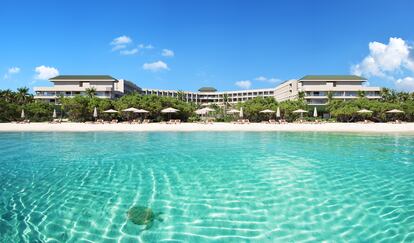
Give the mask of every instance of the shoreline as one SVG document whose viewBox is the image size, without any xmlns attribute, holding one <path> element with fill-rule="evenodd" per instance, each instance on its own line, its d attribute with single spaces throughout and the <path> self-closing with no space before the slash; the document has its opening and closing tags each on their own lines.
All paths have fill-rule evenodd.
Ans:
<svg viewBox="0 0 414 243">
<path fill-rule="evenodd" d="M 312 124 L 299 124 L 295 123 L 283 124 L 270 124 L 256 123 L 244 124 L 222 123 L 205 124 L 193 123 L 169 124 L 154 123 L 144 124 L 96 124 L 74 123 L 63 123 L 59 124 L 39 123 L 22 124 L 8 123 L 0 123 L 0 132 L 204 132 L 244 132 L 284 132 L 335 132 L 358 133 L 394 133 L 408 135 L 414 135 L 414 123 L 393 124 L 389 123 L 372 123 L 368 124 L 354 123 L 334 123 Z"/>
</svg>

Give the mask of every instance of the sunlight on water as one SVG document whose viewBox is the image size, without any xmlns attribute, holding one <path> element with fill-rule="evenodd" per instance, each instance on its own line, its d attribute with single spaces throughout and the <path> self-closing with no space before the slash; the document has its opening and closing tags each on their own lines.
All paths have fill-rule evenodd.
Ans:
<svg viewBox="0 0 414 243">
<path fill-rule="evenodd" d="M 0 242 L 31 242 L 42 241 L 69 242 L 90 241 L 94 242 L 131 241 L 153 242 L 163 240 L 193 242 L 216 241 L 246 242 L 251 241 L 269 242 L 344 241 L 376 242 L 382 240 L 393 242 L 414 242 L 414 137 L 397 135 L 369 135 L 314 133 L 262 133 L 234 132 L 230 133 L 198 132 L 194 133 L 0 133 Z M 138 216 L 135 223 L 128 219 L 128 210 L 135 206 L 137 210 L 149 208 L 149 219 L 142 224 L 141 211 L 134 211 Z"/>
</svg>

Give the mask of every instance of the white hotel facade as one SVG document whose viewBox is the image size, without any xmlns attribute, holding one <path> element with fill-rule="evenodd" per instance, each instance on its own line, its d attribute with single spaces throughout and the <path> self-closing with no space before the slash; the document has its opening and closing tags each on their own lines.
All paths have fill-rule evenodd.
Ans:
<svg viewBox="0 0 414 243">
<path fill-rule="evenodd" d="M 308 75 L 298 80 L 289 80 L 282 83 L 274 88 L 245 90 L 225 91 L 217 91 L 216 89 L 208 87 L 201 88 L 198 92 L 171 90 L 151 89 L 142 89 L 130 81 L 116 79 L 110 76 L 102 75 L 61 75 L 49 80 L 54 83 L 54 87 L 35 87 L 35 99 L 51 102 L 55 102 L 60 95 L 71 97 L 77 95 L 84 95 L 87 88 L 95 87 L 97 97 L 113 99 L 132 92 L 137 92 L 143 95 L 150 95 L 174 97 L 182 96 L 184 100 L 206 106 L 212 104 L 223 105 L 226 96 L 228 103 L 233 104 L 246 101 L 258 97 L 273 97 L 276 101 L 281 101 L 297 99 L 300 92 L 304 92 L 304 97 L 309 105 L 325 105 L 328 101 L 328 94 L 330 93 L 334 99 L 349 100 L 357 98 L 360 91 L 364 92 L 366 98 L 371 99 L 380 99 L 380 87 L 373 87 L 365 86 L 366 79 L 355 75 Z"/>
</svg>

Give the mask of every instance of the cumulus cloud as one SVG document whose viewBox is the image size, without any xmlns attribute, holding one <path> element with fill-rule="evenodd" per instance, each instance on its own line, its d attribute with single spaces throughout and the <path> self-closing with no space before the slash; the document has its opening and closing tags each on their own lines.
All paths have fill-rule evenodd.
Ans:
<svg viewBox="0 0 414 243">
<path fill-rule="evenodd" d="M 273 83 L 277 83 L 281 81 L 280 79 L 276 78 L 268 78 L 264 76 L 258 76 L 260 77 L 256 77 L 255 80 L 257 81 L 264 82 Z"/>
<path fill-rule="evenodd" d="M 144 45 L 146 44 L 140 44 L 139 43 L 138 48 L 143 49 L 153 49 L 154 47 L 154 46 L 150 44 Z"/>
<path fill-rule="evenodd" d="M 7 79 L 11 77 L 11 75 L 16 74 L 20 72 L 20 68 L 18 67 L 10 67 L 4 75 L 4 79 Z"/>
<path fill-rule="evenodd" d="M 235 82 L 235 85 L 243 89 L 249 89 L 251 86 L 251 81 L 249 80 L 243 80 Z"/>
<path fill-rule="evenodd" d="M 110 44 L 115 46 L 128 44 L 131 43 L 132 43 L 132 39 L 129 37 L 125 35 L 121 35 L 123 36 L 120 36 L 116 38 L 114 38 Z"/>
<path fill-rule="evenodd" d="M 132 38 L 129 37 L 125 35 L 123 35 L 113 39 L 110 43 L 111 47 L 112 45 L 112 51 L 119 51 L 119 54 L 124 55 L 132 55 L 137 53 L 139 49 L 135 48 L 134 48 L 127 50 L 128 47 L 130 47 L 133 41 Z"/>
<path fill-rule="evenodd" d="M 167 57 L 173 57 L 175 55 L 174 51 L 167 49 L 163 49 L 161 55 Z"/>
<path fill-rule="evenodd" d="M 396 87 L 402 90 L 413 91 L 414 91 L 414 77 L 404 77 L 406 78 L 401 78 L 396 80 Z"/>
<path fill-rule="evenodd" d="M 59 73 L 58 69 L 54 68 L 55 67 L 50 67 L 42 65 L 35 68 L 36 76 L 35 74 L 35 79 L 42 80 L 46 80 L 48 79 L 59 75 Z"/>
<path fill-rule="evenodd" d="M 133 48 L 135 49 L 125 50 L 121 50 L 120 53 L 122 55 L 133 55 L 137 53 L 138 53 L 138 48 Z"/>
<path fill-rule="evenodd" d="M 142 67 L 144 70 L 148 70 L 154 72 L 165 70 L 169 70 L 169 68 L 167 64 L 162 61 L 155 61 L 157 62 L 149 63 L 144 63 Z"/>
<path fill-rule="evenodd" d="M 387 81 L 393 81 L 396 87 L 410 87 L 410 85 L 400 85 L 407 82 L 405 77 L 408 77 L 414 75 L 414 61 L 412 57 L 413 55 L 412 51 L 413 47 L 409 45 L 406 41 L 401 38 L 390 38 L 388 43 L 386 44 L 374 41 L 369 43 L 369 54 L 358 64 L 351 66 L 351 73 L 369 78 L 372 77 L 377 77 Z"/>
</svg>

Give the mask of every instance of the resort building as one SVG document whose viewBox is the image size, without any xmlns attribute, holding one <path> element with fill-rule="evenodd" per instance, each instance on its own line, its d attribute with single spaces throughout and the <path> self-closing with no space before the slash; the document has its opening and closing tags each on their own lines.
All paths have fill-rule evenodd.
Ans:
<svg viewBox="0 0 414 243">
<path fill-rule="evenodd" d="M 258 97 L 272 97 L 279 101 L 292 100 L 298 98 L 301 92 L 309 105 L 325 105 L 328 101 L 328 95 L 335 99 L 349 100 L 357 98 L 359 92 L 369 99 L 380 99 L 380 87 L 370 87 L 363 85 L 367 80 L 361 77 L 353 75 L 309 75 L 297 80 L 289 80 L 282 83 L 275 88 L 229 91 L 222 91 L 218 92 L 215 88 L 209 87 L 203 87 L 196 92 L 192 92 L 171 90 L 147 89 L 142 89 L 142 94 L 147 95 L 151 95 L 177 97 L 181 96 L 184 100 L 203 105 L 217 104 L 222 105 L 225 99 L 231 104 L 242 102 Z"/>
<path fill-rule="evenodd" d="M 308 75 L 298 80 L 290 80 L 286 81 L 275 88 L 275 100 L 280 101 L 289 100 L 298 98 L 300 92 L 303 92 L 304 97 L 308 104 L 313 105 L 325 105 L 328 101 L 328 97 L 330 96 L 334 99 L 349 100 L 357 98 L 360 93 L 369 99 L 379 99 L 381 87 L 370 87 L 364 85 L 367 80 L 365 78 L 354 75 Z"/>
<path fill-rule="evenodd" d="M 54 87 L 34 87 L 36 93 L 35 98 L 55 103 L 58 96 L 67 96 L 84 95 L 87 88 L 95 88 L 97 97 L 104 98 L 113 99 L 132 92 L 137 92 L 143 95 L 151 95 L 173 97 L 180 98 L 188 102 L 192 102 L 206 106 L 212 104 L 223 105 L 225 101 L 231 104 L 242 102 L 258 97 L 272 97 L 278 101 L 293 100 L 302 95 L 309 105 L 325 105 L 330 97 L 334 99 L 348 100 L 357 98 L 361 94 L 370 99 L 380 99 L 380 87 L 373 87 L 365 86 L 366 79 L 355 75 L 308 75 L 298 80 L 288 80 L 273 88 L 229 91 L 218 91 L 214 88 L 210 87 L 199 88 L 198 92 L 173 90 L 149 89 L 142 89 L 133 83 L 122 79 L 116 79 L 110 76 L 104 75 L 62 75 L 49 79 L 54 83 Z"/>
<path fill-rule="evenodd" d="M 55 103 L 58 97 L 62 96 L 67 97 L 72 97 L 76 95 L 85 95 L 87 89 L 94 88 L 96 92 L 96 96 L 100 98 L 114 99 L 135 91 L 137 92 L 141 92 L 141 88 L 140 88 L 132 82 L 121 79 L 116 79 L 108 75 L 62 75 L 49 79 L 55 85 L 52 87 L 34 87 L 35 94 L 34 98 L 40 100 Z"/>
</svg>

